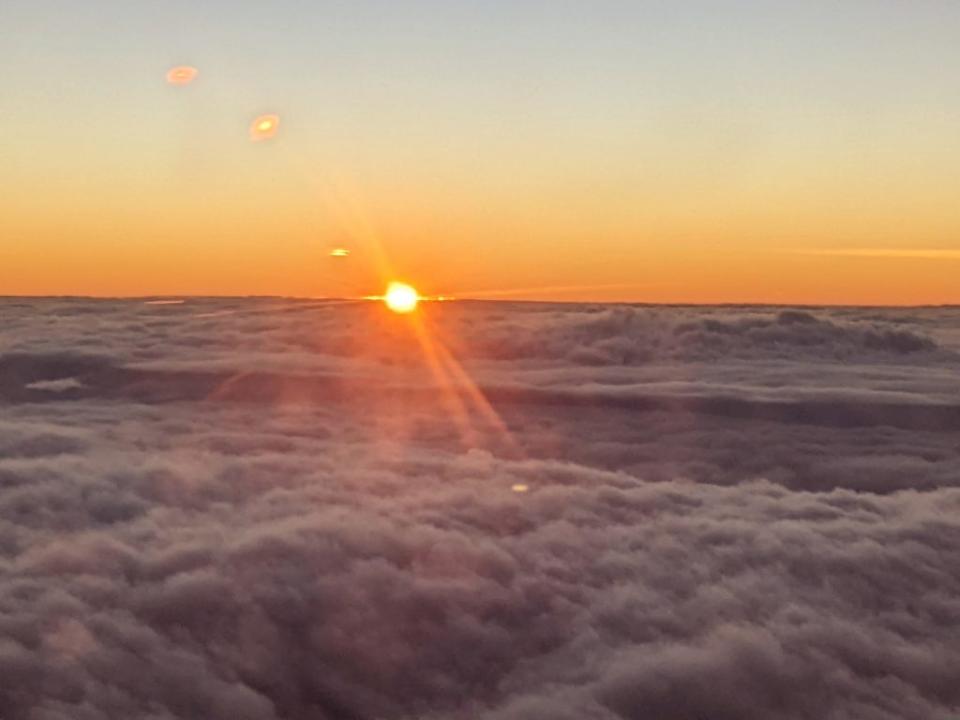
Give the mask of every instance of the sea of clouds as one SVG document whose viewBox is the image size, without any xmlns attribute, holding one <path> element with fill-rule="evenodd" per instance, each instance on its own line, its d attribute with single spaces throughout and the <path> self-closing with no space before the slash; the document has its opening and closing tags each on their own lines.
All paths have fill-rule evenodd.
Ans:
<svg viewBox="0 0 960 720">
<path fill-rule="evenodd" d="M 860 309 L 710 308 L 455 302 L 429 305 L 414 317 L 392 316 L 377 304 L 267 299 L 194 299 L 177 305 L 126 301 L 0 299 L 0 719 L 5 720 L 778 720 L 951 720 L 960 707 L 960 309 Z"/>
</svg>

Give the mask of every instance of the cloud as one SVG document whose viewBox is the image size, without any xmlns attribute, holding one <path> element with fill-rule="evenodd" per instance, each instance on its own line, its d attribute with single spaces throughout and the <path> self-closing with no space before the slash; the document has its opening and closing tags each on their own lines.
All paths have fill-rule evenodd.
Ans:
<svg viewBox="0 0 960 720">
<path fill-rule="evenodd" d="M 82 388 L 84 383 L 73 377 L 50 380 L 40 380 L 28 383 L 24 386 L 26 390 L 38 390 L 57 393 Z"/>
<path fill-rule="evenodd" d="M 935 249 L 915 248 L 839 248 L 837 249 L 816 249 L 794 250 L 796 254 L 830 256 L 873 258 L 903 259 L 960 260 L 960 250 L 939 248 Z"/>
<path fill-rule="evenodd" d="M 53 300 L 10 303 L 0 364 L 0 714 L 6 720 L 227 717 L 272 720 L 477 717 L 486 720 L 848 717 L 869 720 L 948 717 L 959 705 L 960 447 L 956 444 L 957 311 L 797 310 L 773 308 L 663 308 L 451 303 L 426 319 L 477 381 L 508 428 L 509 438 L 476 412 L 470 438 L 461 433 L 405 322 L 370 307 L 334 307 L 279 300 L 191 300 L 181 305 Z M 83 383 L 57 392 L 30 385 L 71 379 Z"/>
</svg>

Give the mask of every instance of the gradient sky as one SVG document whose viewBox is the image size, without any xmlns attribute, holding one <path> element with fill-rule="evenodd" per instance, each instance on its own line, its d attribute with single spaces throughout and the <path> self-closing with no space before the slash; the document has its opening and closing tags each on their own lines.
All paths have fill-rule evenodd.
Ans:
<svg viewBox="0 0 960 720">
<path fill-rule="evenodd" d="M 960 303 L 960 3 L 949 0 L 655 2 L 600 0 L 342 0 L 208 1 L 4 0 L 0 5 L 0 168 L 0 294 L 224 294 L 353 295 L 379 292 L 386 275 L 403 277 L 429 293 L 531 298 L 701 302 Z M 269 112 L 281 115 L 283 126 L 272 142 L 250 143 L 247 132 L 252 117 Z M 177 63 L 197 66 L 202 74 L 190 87 L 167 86 L 163 75 Z M 354 251 L 348 260 L 328 257 L 337 245 Z"/>
</svg>

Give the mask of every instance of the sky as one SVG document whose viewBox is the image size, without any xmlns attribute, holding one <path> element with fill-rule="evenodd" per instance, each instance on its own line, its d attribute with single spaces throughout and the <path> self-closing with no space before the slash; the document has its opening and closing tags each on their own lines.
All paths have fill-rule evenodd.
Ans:
<svg viewBox="0 0 960 720">
<path fill-rule="evenodd" d="M 427 294 L 548 300 L 909 304 L 960 302 L 960 131 L 960 4 L 944 1 L 689 2 L 498 0 L 187 2 L 5 0 L 0 6 L 0 122 L 0 294 L 360 296 L 378 292 L 390 278 L 405 279 Z M 282 125 L 271 141 L 251 144 L 247 131 L 253 117 L 276 112 Z M 165 84 L 166 71 L 182 63 L 200 69 L 198 80 L 184 88 Z M 352 250 L 349 258 L 330 258 L 337 246 Z"/>
</svg>

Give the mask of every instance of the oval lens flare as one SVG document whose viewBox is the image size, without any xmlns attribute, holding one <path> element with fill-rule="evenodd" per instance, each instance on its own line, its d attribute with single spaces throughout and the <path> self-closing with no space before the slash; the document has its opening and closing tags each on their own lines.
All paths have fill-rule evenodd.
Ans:
<svg viewBox="0 0 960 720">
<path fill-rule="evenodd" d="M 189 66 L 178 66 L 169 70 L 166 77 L 168 83 L 172 85 L 177 85 L 179 86 L 188 85 L 195 80 L 199 73 L 196 68 Z"/>
<path fill-rule="evenodd" d="M 279 127 L 280 119 L 277 115 L 272 114 L 261 116 L 255 119 L 251 125 L 250 130 L 250 139 L 255 142 L 266 140 L 275 136 Z"/>
</svg>

